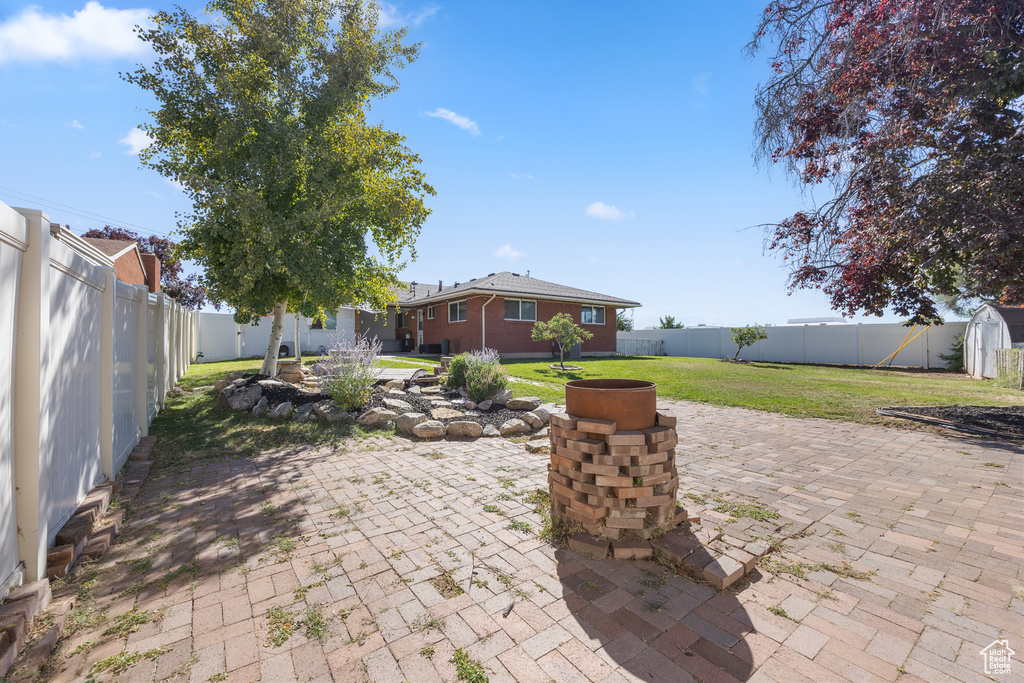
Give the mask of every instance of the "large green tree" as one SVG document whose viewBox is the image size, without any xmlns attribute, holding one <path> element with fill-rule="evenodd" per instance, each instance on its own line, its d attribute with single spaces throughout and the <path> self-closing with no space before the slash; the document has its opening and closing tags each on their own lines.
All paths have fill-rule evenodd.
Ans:
<svg viewBox="0 0 1024 683">
<path fill-rule="evenodd" d="M 236 309 L 236 319 L 253 321 L 274 311 L 274 325 L 261 373 L 274 375 L 286 309 L 311 314 L 346 304 L 365 303 L 381 309 L 390 299 L 406 254 L 414 258 L 415 239 L 429 212 L 422 200 L 434 192 L 417 166 L 420 159 L 405 146 L 403 136 L 367 122 L 370 102 L 397 89 L 394 71 L 415 60 L 419 45 L 404 45 L 405 30 L 384 32 L 377 30 L 378 6 L 343 0 L 211 0 L 202 21 L 181 8 L 156 14 L 151 29 L 136 29 L 157 55 L 154 62 L 122 77 L 154 94 L 160 106 L 142 128 L 154 141 L 141 155 L 142 162 L 182 186 L 194 208 L 179 221 L 181 253 L 205 268 L 204 282 L 212 299 L 224 301 Z"/>
</svg>

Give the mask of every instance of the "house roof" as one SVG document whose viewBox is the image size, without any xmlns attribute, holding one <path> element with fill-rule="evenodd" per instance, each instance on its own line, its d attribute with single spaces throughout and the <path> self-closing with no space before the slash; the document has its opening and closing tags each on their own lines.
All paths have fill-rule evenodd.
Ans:
<svg viewBox="0 0 1024 683">
<path fill-rule="evenodd" d="M 590 303 L 621 308 L 640 307 L 641 303 L 594 292 L 567 286 L 509 272 L 505 271 L 453 285 L 441 286 L 440 291 L 437 284 L 407 283 L 407 288 L 398 292 L 398 305 L 419 305 L 474 294 L 497 294 L 505 296 L 527 296 L 532 298 Z"/>
<path fill-rule="evenodd" d="M 1007 325 L 1009 332 L 1011 343 L 1015 343 L 1024 342 L 1024 306 L 1005 306 L 989 304 L 991 308 L 997 312 Z"/>
<path fill-rule="evenodd" d="M 134 240 L 116 240 L 101 238 L 83 237 L 82 239 L 113 260 L 130 250 L 139 246 Z"/>
</svg>

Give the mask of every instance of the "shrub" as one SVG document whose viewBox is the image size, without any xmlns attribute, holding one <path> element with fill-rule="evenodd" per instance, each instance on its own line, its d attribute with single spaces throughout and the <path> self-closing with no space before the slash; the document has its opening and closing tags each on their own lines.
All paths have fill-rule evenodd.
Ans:
<svg viewBox="0 0 1024 683">
<path fill-rule="evenodd" d="M 458 389 L 466 385 L 466 370 L 468 369 L 470 353 L 463 353 L 454 357 L 449 363 L 447 377 L 444 384 L 451 389 Z"/>
<path fill-rule="evenodd" d="M 501 366 L 499 354 L 494 349 L 484 349 L 480 351 L 475 351 L 458 355 L 450 361 L 446 386 L 453 389 L 465 387 L 468 397 L 475 402 L 482 402 L 507 386 L 507 374 Z"/>
<path fill-rule="evenodd" d="M 314 372 L 322 377 L 323 392 L 332 397 L 338 407 L 348 410 L 353 410 L 362 406 L 369 396 L 379 373 L 382 342 L 375 338 L 371 340 L 362 337 L 336 342 L 313 368 Z"/>
<path fill-rule="evenodd" d="M 939 354 L 940 358 L 947 362 L 947 367 L 950 371 L 960 373 L 965 372 L 964 357 L 964 335 L 960 334 L 955 338 L 949 354 Z"/>
</svg>

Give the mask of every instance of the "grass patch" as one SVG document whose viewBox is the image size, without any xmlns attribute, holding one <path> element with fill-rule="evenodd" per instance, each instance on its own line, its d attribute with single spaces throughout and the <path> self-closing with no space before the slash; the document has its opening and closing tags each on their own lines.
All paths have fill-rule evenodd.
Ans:
<svg viewBox="0 0 1024 683">
<path fill-rule="evenodd" d="M 112 635 L 120 637 L 126 637 L 132 633 L 137 632 L 141 625 L 152 621 L 154 614 L 145 610 L 139 611 L 137 606 L 130 611 L 115 617 L 114 621 L 114 625 L 103 632 L 103 636 Z"/>
<path fill-rule="evenodd" d="M 976 382 L 966 376 L 940 371 L 923 371 L 911 369 L 879 369 L 760 362 L 739 364 L 723 363 L 716 359 L 669 357 L 611 357 L 574 359 L 580 370 L 565 372 L 549 368 L 550 360 L 513 360 L 502 363 L 512 376 L 541 383 L 530 387 L 530 393 L 546 401 L 564 403 L 564 381 L 613 377 L 657 382 L 659 398 L 698 401 L 713 404 L 757 409 L 803 417 L 816 417 L 879 424 L 898 424 L 909 426 L 908 422 L 876 415 L 875 408 L 891 405 L 1024 405 L 1024 400 L 1019 393 L 988 382 Z"/>
<path fill-rule="evenodd" d="M 457 675 L 459 679 L 468 683 L 489 683 L 489 678 L 486 674 L 480 661 L 471 659 L 465 649 L 458 648 L 450 661 L 455 665 Z"/>
<path fill-rule="evenodd" d="M 716 504 L 713 510 L 737 519 L 745 517 L 765 522 L 779 519 L 780 514 L 757 502 L 743 503 L 736 503 L 725 500 L 720 493 L 715 499 Z"/>
</svg>

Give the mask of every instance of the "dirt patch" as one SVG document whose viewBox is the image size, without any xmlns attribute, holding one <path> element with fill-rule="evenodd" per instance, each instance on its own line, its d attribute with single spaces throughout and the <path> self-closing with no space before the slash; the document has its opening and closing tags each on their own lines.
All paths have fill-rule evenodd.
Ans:
<svg viewBox="0 0 1024 683">
<path fill-rule="evenodd" d="M 955 428 L 959 427 L 980 432 L 991 432 L 995 435 L 1020 438 L 1024 438 L 1024 407 L 982 406 L 925 406 L 923 407 L 886 407 L 883 414 L 892 414 L 897 417 L 910 416 L 918 417 L 934 423 Z"/>
</svg>

